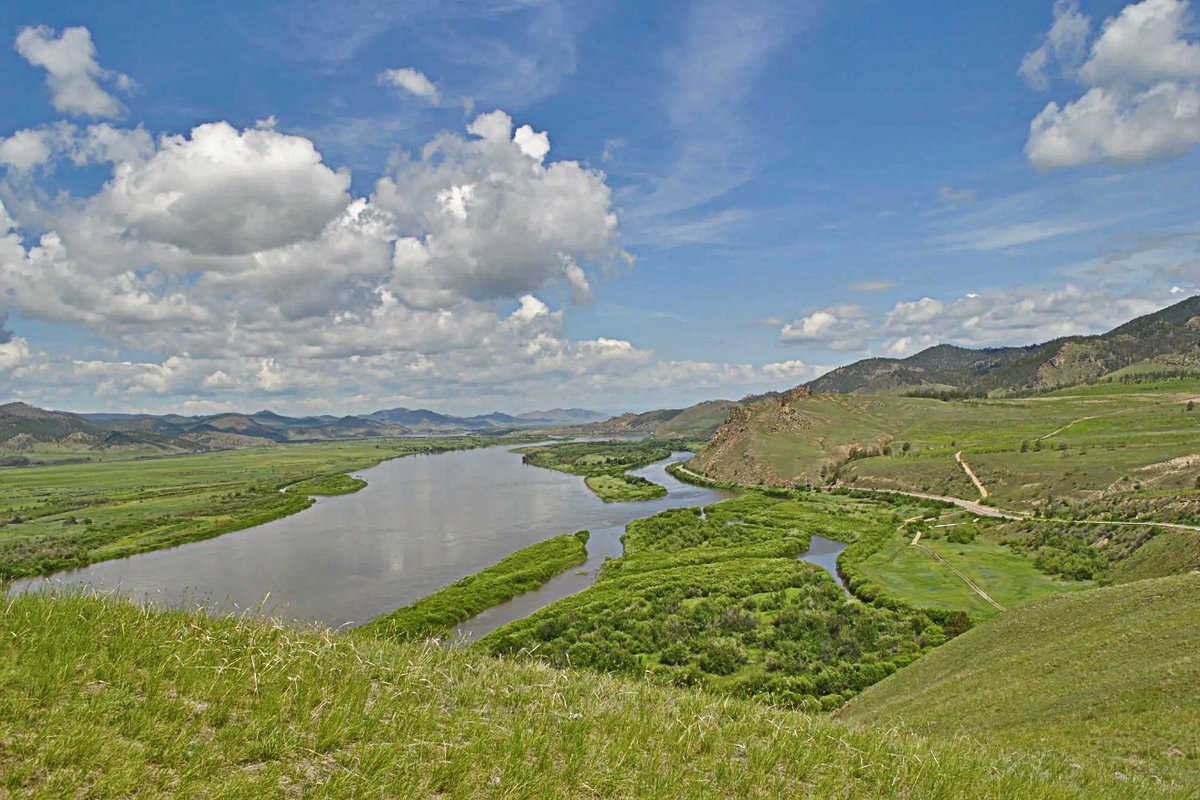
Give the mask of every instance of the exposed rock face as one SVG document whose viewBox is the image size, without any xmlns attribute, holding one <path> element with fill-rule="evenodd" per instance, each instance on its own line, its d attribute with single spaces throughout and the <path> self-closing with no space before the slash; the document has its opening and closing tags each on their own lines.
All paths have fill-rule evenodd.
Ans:
<svg viewBox="0 0 1200 800">
<path fill-rule="evenodd" d="M 718 429 L 711 440 L 691 462 L 691 469 L 716 479 L 748 484 L 779 485 L 791 483 L 795 476 L 781 474 L 756 453 L 755 441 L 764 434 L 769 436 L 809 430 L 815 428 L 815 420 L 801 409 L 802 404 L 814 396 L 806 387 L 797 387 L 779 395 L 767 397 L 749 406 L 731 409 L 728 421 Z"/>
</svg>

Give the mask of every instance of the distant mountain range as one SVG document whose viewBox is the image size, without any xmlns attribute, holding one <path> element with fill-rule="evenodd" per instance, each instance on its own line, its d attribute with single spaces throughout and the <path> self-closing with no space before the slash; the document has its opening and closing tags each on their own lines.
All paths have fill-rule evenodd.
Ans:
<svg viewBox="0 0 1200 800">
<path fill-rule="evenodd" d="M 1066 337 L 1027 347 L 971 349 L 947 345 L 934 346 L 905 359 L 871 358 L 840 367 L 804 385 L 809 390 L 825 393 L 886 394 L 956 394 L 1001 396 L 1051 390 L 1094 380 L 1124 370 L 1165 372 L 1200 369 L 1200 296 L 1195 296 L 1162 310 L 1130 321 L 1103 335 Z"/>
<path fill-rule="evenodd" d="M 341 440 L 435 434 L 479 433 L 588 424 L 605 419 L 607 415 L 582 409 L 553 409 L 512 416 L 498 412 L 470 417 L 456 417 L 425 409 L 394 408 L 357 416 L 334 416 L 288 417 L 266 410 L 251 414 L 235 413 L 189 416 L 174 414 L 73 413 L 44 410 L 16 401 L 0 406 L 0 450 L 21 452 L 54 447 L 83 450 L 143 450 L 153 453 L 199 452 L 236 447 L 265 446 L 288 442 Z"/>
</svg>

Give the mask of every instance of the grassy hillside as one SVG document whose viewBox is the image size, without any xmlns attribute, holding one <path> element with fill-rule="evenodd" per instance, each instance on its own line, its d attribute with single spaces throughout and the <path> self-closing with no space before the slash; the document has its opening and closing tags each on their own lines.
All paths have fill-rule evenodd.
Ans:
<svg viewBox="0 0 1200 800">
<path fill-rule="evenodd" d="M 727 420 L 731 410 L 739 406 L 737 402 L 724 400 L 711 400 L 682 409 L 662 409 L 638 414 L 627 413 L 600 423 L 586 426 L 583 430 L 588 433 L 601 434 L 637 434 L 670 438 L 684 438 L 707 439 Z"/>
<path fill-rule="evenodd" d="M 1066 500 L 1073 503 L 1194 490 L 1200 470 L 1200 411 L 1187 405 L 1200 398 L 1200 379 L 1177 379 L 1134 384 L 1115 384 L 1081 388 L 1023 399 L 947 401 L 919 398 L 811 394 L 801 389 L 740 409 L 693 460 L 691 468 L 710 477 L 744 483 L 790 484 L 809 481 L 942 494 L 976 500 L 980 494 L 955 457 L 960 451 L 986 487 L 990 501 L 999 506 L 1030 510 Z"/>
<path fill-rule="evenodd" d="M 1004 615 L 972 630 L 866 691 L 840 712 L 840 717 L 868 729 L 900 725 L 949 742 L 963 735 L 1011 750 L 1052 754 L 1048 761 L 1079 764 L 1085 769 L 1122 773 L 1134 781 L 1153 782 L 1156 775 L 1168 784 L 1200 792 L 1200 574 L 1194 573 L 1049 598 Z"/>
<path fill-rule="evenodd" d="M 149 612 L 99 599 L 26 597 L 0 602 L 0 759 L 0 794 L 49 798 L 204 797 L 676 798 L 755 797 L 928 798 L 1119 798 L 1186 796 L 1184 792 L 1154 791 L 1139 779 L 1119 782 L 1106 772 L 1072 769 L 1064 760 L 1013 756 L 972 743 L 943 741 L 935 745 L 885 727 L 870 729 L 685 690 L 415 644 L 387 643 L 174 613 Z"/>
</svg>

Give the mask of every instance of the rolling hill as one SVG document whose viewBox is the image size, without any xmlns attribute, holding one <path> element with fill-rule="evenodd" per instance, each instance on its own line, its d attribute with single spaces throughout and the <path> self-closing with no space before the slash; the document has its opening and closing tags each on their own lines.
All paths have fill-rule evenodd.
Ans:
<svg viewBox="0 0 1200 800">
<path fill-rule="evenodd" d="M 725 400 L 711 400 L 681 409 L 665 409 L 639 413 L 629 412 L 595 424 L 584 426 L 584 432 L 591 434 L 636 434 L 661 437 L 708 438 L 728 419 L 730 411 L 741 406 L 737 402 Z"/>
<path fill-rule="evenodd" d="M 955 392 L 972 396 L 1004 396 L 1050 390 L 1092 381 L 1118 371 L 1137 366 L 1147 369 L 1200 371 L 1200 296 L 1195 296 L 1160 311 L 1130 321 L 1105 334 L 1064 338 L 1025 347 L 971 349 L 945 344 L 935 346 L 903 359 L 871 358 L 840 367 L 806 384 L 814 392 L 877 394 L 899 394 Z"/>
<path fill-rule="evenodd" d="M 1041 754 L 1047 766 L 1075 765 L 1121 775 L 1147 786 L 1197 786 L 1200 782 L 1200 705 L 1195 701 L 1200 672 L 1200 573 L 1192 573 L 1058 596 L 1021 607 L 974 628 L 870 688 L 840 711 L 841 719 L 872 729 L 899 727 L 948 742 L 964 737 L 1014 751 Z"/>
<path fill-rule="evenodd" d="M 22 454 L 4 457 L 6 463 L 18 464 L 28 460 L 23 454 L 39 451 L 56 451 L 61 455 L 94 451 L 117 452 L 140 456 L 201 452 L 239 447 L 269 446 L 291 442 L 316 442 L 434 434 L 501 433 L 514 430 L 576 426 L 605 418 L 602 414 L 582 409 L 553 409 L 514 416 L 498 412 L 470 417 L 457 417 L 423 409 L 394 408 L 363 415 L 288 417 L 265 409 L 251 414 L 232 412 L 196 416 L 125 413 L 71 413 L 39 409 L 24 403 L 14 402 L 0 406 L 0 453 Z"/>
</svg>

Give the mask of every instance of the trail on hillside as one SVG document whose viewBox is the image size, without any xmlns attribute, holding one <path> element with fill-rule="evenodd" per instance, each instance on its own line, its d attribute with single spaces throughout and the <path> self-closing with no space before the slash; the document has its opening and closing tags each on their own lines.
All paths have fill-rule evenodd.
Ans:
<svg viewBox="0 0 1200 800">
<path fill-rule="evenodd" d="M 937 561 L 952 571 L 962 580 L 978 595 L 989 604 L 1001 611 L 1006 611 L 1006 608 L 992 598 L 968 576 L 944 559 L 940 554 L 928 547 L 918 543 L 915 539 L 912 544 L 930 555 Z"/>
<path fill-rule="evenodd" d="M 1057 435 L 1077 424 L 1086 421 L 1118 415 L 1140 410 L 1140 408 L 1129 408 L 1105 414 L 1086 416 L 1076 419 L 1048 434 L 1038 437 L 1039 440 L 1045 440 Z"/>
<path fill-rule="evenodd" d="M 987 499 L 990 493 L 967 462 L 962 457 L 962 451 L 958 451 L 955 455 L 956 460 L 974 484 L 981 495 L 981 499 Z"/>
</svg>

